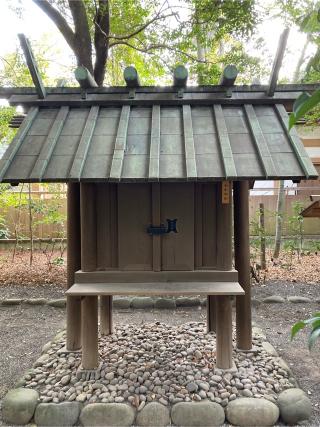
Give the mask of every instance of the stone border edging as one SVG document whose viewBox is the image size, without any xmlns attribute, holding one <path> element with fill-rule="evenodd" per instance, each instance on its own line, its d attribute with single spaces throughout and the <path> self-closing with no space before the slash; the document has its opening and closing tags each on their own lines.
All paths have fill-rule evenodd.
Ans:
<svg viewBox="0 0 320 427">
<path fill-rule="evenodd" d="M 188 307 L 197 307 L 206 306 L 206 299 L 197 297 L 161 297 L 157 298 L 145 297 L 115 297 L 113 303 L 114 309 L 172 309 Z M 29 299 L 15 298 L 8 298 L 6 299 L 0 300 L 0 305 L 5 306 L 14 306 L 23 304 L 32 305 L 46 305 L 57 308 L 66 308 L 66 299 L 62 298 L 52 299 L 48 300 L 44 298 L 33 298 Z M 286 299 L 279 295 L 267 296 L 261 300 L 260 299 L 252 298 L 252 307 L 258 307 L 261 303 L 270 304 L 281 304 L 286 303 L 299 304 L 320 303 L 320 298 L 313 300 L 307 297 L 301 296 L 288 296 Z"/>
<path fill-rule="evenodd" d="M 53 426 L 72 425 L 93 426 L 154 426 L 164 427 L 170 425 L 183 426 L 221 426 L 227 421 L 232 424 L 241 426 L 252 425 L 275 425 L 279 419 L 291 425 L 307 419 L 311 416 L 312 408 L 311 402 L 304 392 L 298 388 L 288 389 L 280 393 L 278 405 L 264 398 L 243 397 L 229 402 L 225 409 L 217 403 L 206 400 L 199 402 L 181 402 L 168 407 L 158 402 L 150 402 L 136 409 L 125 403 L 91 403 L 84 405 L 78 402 L 48 403 L 38 403 L 39 395 L 35 390 L 23 388 L 9 390 L 3 401 L 2 410 L 4 421 L 10 424 L 26 425 L 33 420 L 38 425 L 48 425 Z"/>
</svg>

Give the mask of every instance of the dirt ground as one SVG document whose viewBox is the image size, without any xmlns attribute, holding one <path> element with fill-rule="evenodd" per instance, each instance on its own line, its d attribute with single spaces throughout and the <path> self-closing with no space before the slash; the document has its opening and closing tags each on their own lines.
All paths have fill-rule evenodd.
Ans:
<svg viewBox="0 0 320 427">
<path fill-rule="evenodd" d="M 14 385 L 40 354 L 42 346 L 55 335 L 58 330 L 64 327 L 65 321 L 65 310 L 46 306 L 29 306 L 24 304 L 20 306 L 0 306 L 0 399 L 4 396 L 7 390 Z M 309 396 L 313 405 L 313 416 L 308 425 L 313 426 L 320 426 L 320 342 L 313 352 L 309 353 L 306 343 L 307 332 L 301 333 L 294 341 L 290 343 L 290 327 L 298 320 L 308 317 L 314 312 L 320 310 L 320 304 L 298 304 L 287 303 L 283 304 L 261 304 L 253 309 L 253 321 L 265 331 L 269 340 L 291 367 L 299 384 Z M 124 310 L 115 312 L 114 317 L 115 323 L 142 323 L 158 320 L 172 325 L 190 321 L 204 321 L 206 314 L 205 308 L 191 308 L 189 309 L 179 309 L 175 311 L 161 310 L 142 311 L 138 310 Z M 263 286 L 253 286 L 253 298 L 260 300 L 266 296 L 278 294 L 283 296 L 296 295 L 308 296 L 313 300 L 320 297 L 320 284 L 309 284 L 272 281 Z M 23 287 L 17 286 L 0 286 L 0 298 L 11 297 L 32 298 L 36 297 L 53 298 L 61 297 L 64 289 L 48 285 Z"/>
</svg>

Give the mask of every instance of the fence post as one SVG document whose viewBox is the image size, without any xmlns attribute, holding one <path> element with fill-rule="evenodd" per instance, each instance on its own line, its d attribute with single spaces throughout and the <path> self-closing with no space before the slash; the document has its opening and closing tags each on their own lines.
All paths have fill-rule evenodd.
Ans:
<svg viewBox="0 0 320 427">
<path fill-rule="evenodd" d="M 264 204 L 260 202 L 259 207 L 259 223 L 260 243 L 260 261 L 261 269 L 264 270 L 266 269 L 266 250 L 265 229 L 265 215 Z"/>
</svg>

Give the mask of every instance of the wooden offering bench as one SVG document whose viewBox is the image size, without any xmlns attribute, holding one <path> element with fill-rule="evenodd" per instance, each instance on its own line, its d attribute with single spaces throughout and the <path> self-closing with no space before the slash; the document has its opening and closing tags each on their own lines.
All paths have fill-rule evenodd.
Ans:
<svg viewBox="0 0 320 427">
<path fill-rule="evenodd" d="M 228 369 L 232 367 L 232 321 L 231 296 L 236 296 L 236 342 L 239 349 L 250 350 L 252 345 L 251 327 L 248 193 L 253 180 L 286 179 L 298 180 L 318 177 L 295 131 L 287 132 L 288 117 L 284 105 L 291 109 L 293 101 L 300 93 L 295 85 L 267 91 L 263 86 L 234 86 L 234 80 L 223 79 L 219 86 L 188 87 L 179 70 L 171 87 L 139 87 L 137 78 L 120 88 L 57 88 L 34 94 L 18 89 L 9 99 L 10 105 L 22 105 L 27 113 L 15 137 L 0 162 L 0 181 L 17 185 L 22 182 L 62 182 L 68 185 L 67 208 L 68 212 L 67 319 L 67 351 L 82 350 L 82 368 L 91 370 L 98 367 L 98 298 L 100 298 L 100 334 L 112 334 L 112 295 L 207 295 L 207 316 L 208 332 L 216 331 L 217 351 L 217 368 Z"/>
</svg>

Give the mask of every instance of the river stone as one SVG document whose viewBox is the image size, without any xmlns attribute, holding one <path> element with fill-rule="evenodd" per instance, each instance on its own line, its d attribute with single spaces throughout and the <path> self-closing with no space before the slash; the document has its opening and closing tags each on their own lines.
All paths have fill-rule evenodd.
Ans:
<svg viewBox="0 0 320 427">
<path fill-rule="evenodd" d="M 81 408 L 81 404 L 77 402 L 64 402 L 59 404 L 51 403 L 40 403 L 37 407 L 35 413 L 35 424 L 39 426 L 72 426 L 76 424 L 78 420 Z"/>
<path fill-rule="evenodd" d="M 168 408 L 161 404 L 156 402 L 153 402 L 146 405 L 138 414 L 136 419 L 136 423 L 138 426 L 163 427 L 170 425 L 170 417 Z"/>
<path fill-rule="evenodd" d="M 48 362 L 49 358 L 50 358 L 49 354 L 45 353 L 46 354 L 42 354 L 34 363 L 33 367 L 36 368 L 41 366 Z"/>
<path fill-rule="evenodd" d="M 189 297 L 180 297 L 176 299 L 176 306 L 179 307 L 187 307 L 198 306 L 202 303 L 201 302 L 199 298 Z"/>
<path fill-rule="evenodd" d="M 174 309 L 176 308 L 176 304 L 175 300 L 168 298 L 158 298 L 155 302 L 154 306 L 158 309 Z"/>
<path fill-rule="evenodd" d="M 48 301 L 47 305 L 48 304 L 50 306 L 58 308 L 64 308 L 66 305 L 66 299 L 62 298 L 63 299 L 56 299 Z"/>
<path fill-rule="evenodd" d="M 183 402 L 175 404 L 172 408 L 171 415 L 172 423 L 178 426 L 219 426 L 223 424 L 225 420 L 225 414 L 223 408 L 219 404 L 211 402 L 202 402 L 196 403 Z"/>
<path fill-rule="evenodd" d="M 311 299 L 307 297 L 299 296 L 290 296 L 287 298 L 289 302 L 294 303 L 311 303 Z"/>
<path fill-rule="evenodd" d="M 45 305 L 47 302 L 48 301 L 44 298 L 34 298 L 32 299 L 27 299 L 23 302 L 26 304 L 33 305 Z"/>
<path fill-rule="evenodd" d="M 113 301 L 113 307 L 119 309 L 129 309 L 131 304 L 131 299 L 127 298 L 114 298 Z"/>
<path fill-rule="evenodd" d="M 8 299 L 2 300 L 2 305 L 18 305 L 22 303 L 22 299 L 14 298 L 10 298 Z"/>
<path fill-rule="evenodd" d="M 39 395 L 35 390 L 23 388 L 17 388 L 9 391 L 3 400 L 2 407 L 2 415 L 5 422 L 10 425 L 24 425 L 28 423 L 32 418 L 38 401 Z"/>
<path fill-rule="evenodd" d="M 139 309 L 144 309 L 153 308 L 154 306 L 154 302 L 152 298 L 150 297 L 136 297 L 132 299 L 131 304 L 132 308 Z"/>
<path fill-rule="evenodd" d="M 249 398 L 240 398 L 229 402 L 226 408 L 226 419 L 232 424 L 245 427 L 254 426 L 273 426 L 277 421 L 279 417 L 279 408 L 273 403 L 265 399 Z"/>
<path fill-rule="evenodd" d="M 278 401 L 278 405 L 280 409 L 280 414 L 284 422 L 291 425 L 296 424 L 302 421 L 309 419 L 311 415 L 312 410 L 312 406 L 310 400 L 302 390 L 298 388 L 292 388 L 284 391 L 279 395 Z"/>
<path fill-rule="evenodd" d="M 95 427 L 96 426 L 112 426 L 119 427 L 132 426 L 135 416 L 135 410 L 130 406 L 126 404 L 120 403 L 94 403 L 86 406 L 82 409 L 80 417 L 81 422 L 84 427 L 89 426 Z"/>
<path fill-rule="evenodd" d="M 263 302 L 266 303 L 285 303 L 285 299 L 282 297 L 278 295 L 272 295 L 274 296 L 270 296 L 263 299 Z"/>
<path fill-rule="evenodd" d="M 278 356 L 278 354 L 276 350 L 273 345 L 266 341 L 265 341 L 261 343 L 263 349 L 269 354 L 273 356 Z"/>
</svg>

